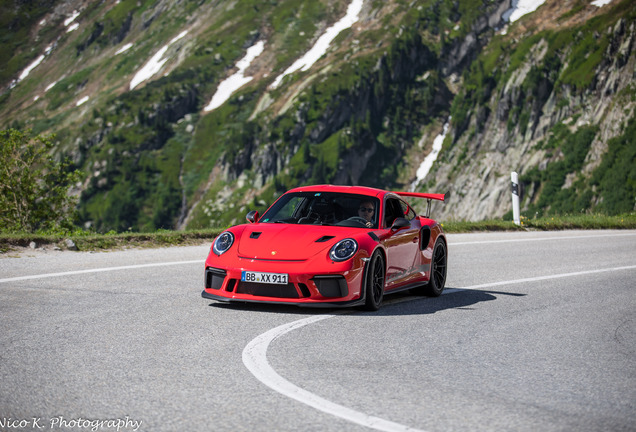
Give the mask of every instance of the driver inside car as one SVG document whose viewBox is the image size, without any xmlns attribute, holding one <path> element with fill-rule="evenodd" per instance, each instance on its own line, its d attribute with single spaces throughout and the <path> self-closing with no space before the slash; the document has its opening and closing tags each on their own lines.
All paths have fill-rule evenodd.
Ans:
<svg viewBox="0 0 636 432">
<path fill-rule="evenodd" d="M 360 203 L 358 210 L 358 216 L 366 220 L 366 226 L 370 228 L 373 227 L 373 221 L 375 212 L 374 203 L 370 201 L 364 201 Z"/>
</svg>

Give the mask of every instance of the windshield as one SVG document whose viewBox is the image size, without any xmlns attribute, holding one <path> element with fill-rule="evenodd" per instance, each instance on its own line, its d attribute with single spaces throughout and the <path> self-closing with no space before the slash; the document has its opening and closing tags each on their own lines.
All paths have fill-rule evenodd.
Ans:
<svg viewBox="0 0 636 432">
<path fill-rule="evenodd" d="M 353 194 L 316 192 L 302 192 L 300 193 L 289 193 L 284 195 L 269 209 L 264 213 L 258 222 L 267 223 L 283 223 L 340 226 L 367 228 L 378 228 L 378 216 L 379 200 L 374 197 Z"/>
</svg>

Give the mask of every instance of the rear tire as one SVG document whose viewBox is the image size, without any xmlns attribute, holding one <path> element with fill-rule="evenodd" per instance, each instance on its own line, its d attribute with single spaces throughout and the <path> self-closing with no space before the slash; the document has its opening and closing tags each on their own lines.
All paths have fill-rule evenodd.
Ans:
<svg viewBox="0 0 636 432">
<path fill-rule="evenodd" d="M 447 272 L 447 259 L 446 246 L 443 240 L 438 238 L 434 247 L 431 261 L 430 278 L 428 284 L 419 287 L 413 290 L 414 294 L 436 297 L 440 296 L 444 289 Z"/>
<path fill-rule="evenodd" d="M 384 260 L 382 254 L 377 251 L 371 258 L 365 280 L 365 303 L 362 309 L 369 311 L 377 311 L 380 307 L 383 299 L 385 279 L 385 269 Z"/>
</svg>

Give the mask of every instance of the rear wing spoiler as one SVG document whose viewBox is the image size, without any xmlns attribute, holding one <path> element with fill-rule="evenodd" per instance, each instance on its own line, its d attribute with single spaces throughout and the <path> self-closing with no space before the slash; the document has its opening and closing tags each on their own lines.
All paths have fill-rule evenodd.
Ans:
<svg viewBox="0 0 636 432">
<path fill-rule="evenodd" d="M 424 193 L 412 192 L 393 192 L 398 195 L 406 197 L 412 197 L 423 198 L 427 200 L 427 208 L 425 217 L 430 219 L 431 204 L 432 200 L 437 200 L 445 202 L 448 197 L 449 193 L 441 194 Z"/>
</svg>

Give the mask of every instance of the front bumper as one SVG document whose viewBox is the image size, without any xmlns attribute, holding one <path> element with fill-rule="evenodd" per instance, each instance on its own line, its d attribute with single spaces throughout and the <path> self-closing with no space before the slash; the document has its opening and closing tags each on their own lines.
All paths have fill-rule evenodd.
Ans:
<svg viewBox="0 0 636 432">
<path fill-rule="evenodd" d="M 219 296 L 209 292 L 207 290 L 203 290 L 201 294 L 202 297 L 208 299 L 226 303 L 249 303 L 272 304 L 282 304 L 302 307 L 323 308 L 345 308 L 363 305 L 365 301 L 363 297 L 359 299 L 347 301 L 314 301 L 310 302 L 302 301 L 282 301 L 269 298 L 255 299 Z"/>
<path fill-rule="evenodd" d="M 202 297 L 223 302 L 235 301 L 239 302 L 280 303 L 297 305 L 301 306 L 346 307 L 354 305 L 364 300 L 363 295 L 364 262 L 360 260 L 352 263 L 333 265 L 326 269 L 316 270 L 331 270 L 309 274 L 305 271 L 305 265 L 288 264 L 283 266 L 270 264 L 264 265 L 249 265 L 244 268 L 224 268 L 211 266 L 208 262 L 205 269 L 204 284 L 205 288 L 202 293 Z M 258 283 L 241 281 L 242 270 L 275 272 L 288 274 L 288 285 Z"/>
</svg>

